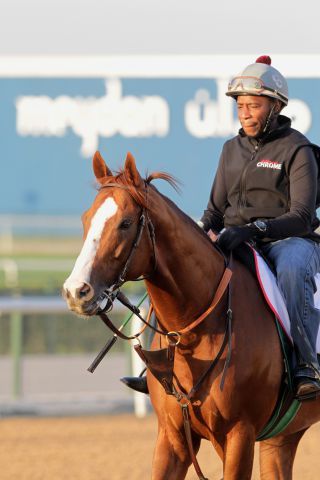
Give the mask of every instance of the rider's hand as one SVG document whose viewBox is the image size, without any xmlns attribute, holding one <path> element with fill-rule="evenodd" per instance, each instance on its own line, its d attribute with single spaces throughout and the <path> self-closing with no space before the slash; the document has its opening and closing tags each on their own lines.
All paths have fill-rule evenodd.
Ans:
<svg viewBox="0 0 320 480">
<path fill-rule="evenodd" d="M 224 230 L 218 237 L 217 242 L 220 247 L 225 250 L 232 250 L 242 243 L 251 240 L 259 234 L 259 231 L 254 224 L 248 224 L 250 225 L 238 226 L 230 227 Z"/>
</svg>

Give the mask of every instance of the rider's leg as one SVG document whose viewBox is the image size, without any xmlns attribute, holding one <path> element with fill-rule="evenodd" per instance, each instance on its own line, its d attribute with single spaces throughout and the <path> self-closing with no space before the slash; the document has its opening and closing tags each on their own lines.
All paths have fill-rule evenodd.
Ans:
<svg viewBox="0 0 320 480">
<path fill-rule="evenodd" d="M 315 274 L 320 272 L 320 245 L 310 240 L 294 237 L 274 242 L 263 247 L 263 251 L 274 264 L 276 269 L 278 285 L 286 301 L 288 311 L 291 321 L 291 332 L 298 355 L 299 366 L 296 373 L 296 377 L 302 377 L 301 381 L 297 380 L 300 383 L 305 383 L 303 379 L 305 378 L 315 379 L 312 383 L 317 384 L 320 390 L 319 372 L 319 368 L 316 351 L 316 340 L 319 327 L 320 317 L 320 311 L 314 307 L 314 301 L 315 283 L 314 278 Z"/>
</svg>

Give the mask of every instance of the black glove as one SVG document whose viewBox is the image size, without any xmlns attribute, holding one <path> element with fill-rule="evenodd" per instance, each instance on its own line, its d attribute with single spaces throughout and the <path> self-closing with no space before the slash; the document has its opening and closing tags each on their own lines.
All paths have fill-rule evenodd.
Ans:
<svg viewBox="0 0 320 480">
<path fill-rule="evenodd" d="M 262 235 L 260 230 L 253 224 L 249 224 L 247 225 L 230 227 L 223 231 L 218 237 L 217 242 L 220 247 L 225 250 L 232 250 L 242 243 L 250 240 L 254 238 L 261 237 Z"/>
</svg>

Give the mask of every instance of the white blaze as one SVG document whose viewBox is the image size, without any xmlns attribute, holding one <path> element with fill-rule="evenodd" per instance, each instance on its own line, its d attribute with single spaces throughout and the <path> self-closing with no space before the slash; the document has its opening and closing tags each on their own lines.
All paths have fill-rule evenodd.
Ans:
<svg viewBox="0 0 320 480">
<path fill-rule="evenodd" d="M 76 261 L 72 272 L 65 282 L 63 287 L 70 292 L 74 298 L 76 290 L 84 283 L 89 283 L 92 267 L 97 250 L 98 250 L 101 237 L 105 224 L 117 211 L 118 207 L 115 201 L 112 197 L 108 197 L 98 209 L 91 221 L 91 225 L 81 251 Z"/>
</svg>

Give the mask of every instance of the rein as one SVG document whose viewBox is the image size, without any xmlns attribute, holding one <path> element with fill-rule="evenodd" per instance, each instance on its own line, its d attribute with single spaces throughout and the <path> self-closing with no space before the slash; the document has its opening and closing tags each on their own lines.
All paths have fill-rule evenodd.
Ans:
<svg viewBox="0 0 320 480">
<path fill-rule="evenodd" d="M 232 270 L 228 267 L 226 267 L 213 299 L 210 305 L 205 312 L 201 314 L 198 318 L 181 330 L 168 332 L 157 328 L 150 324 L 150 318 L 151 314 L 148 314 L 148 320 L 146 320 L 141 316 L 139 308 L 135 307 L 123 293 L 119 289 L 111 298 L 109 295 L 108 300 L 113 303 L 116 298 L 135 315 L 147 326 L 157 333 L 166 337 L 178 337 L 177 344 L 178 344 L 182 335 L 188 333 L 195 328 L 216 308 L 227 288 L 230 282 L 232 275 Z M 141 335 L 142 331 L 132 336 L 128 336 L 121 332 L 112 322 L 103 310 L 99 315 L 103 322 L 116 334 L 121 338 L 125 340 L 132 340 L 136 339 Z M 154 309 L 151 304 L 151 309 Z"/>
</svg>

